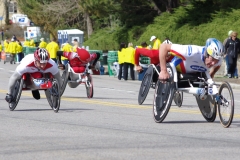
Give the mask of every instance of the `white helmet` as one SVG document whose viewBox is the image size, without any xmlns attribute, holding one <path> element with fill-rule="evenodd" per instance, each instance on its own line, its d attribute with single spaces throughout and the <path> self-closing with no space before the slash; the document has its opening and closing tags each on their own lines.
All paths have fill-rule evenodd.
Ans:
<svg viewBox="0 0 240 160">
<path fill-rule="evenodd" d="M 215 59 L 219 60 L 223 58 L 224 50 L 223 44 L 218 40 L 214 38 L 209 38 L 208 40 L 207 38 L 206 45 L 206 51 L 208 55 L 209 55 Z"/>
</svg>

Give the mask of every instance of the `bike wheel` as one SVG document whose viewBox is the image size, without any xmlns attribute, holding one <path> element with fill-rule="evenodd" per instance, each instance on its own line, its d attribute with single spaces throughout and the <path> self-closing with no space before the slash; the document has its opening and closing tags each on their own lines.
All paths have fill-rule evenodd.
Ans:
<svg viewBox="0 0 240 160">
<path fill-rule="evenodd" d="M 62 82 L 60 94 L 61 97 L 64 92 L 65 91 L 69 76 L 68 67 L 68 63 L 66 66 L 65 64 L 65 69 L 62 74 L 61 79 L 62 77 Z"/>
<path fill-rule="evenodd" d="M 93 86 L 93 82 L 92 77 L 90 74 L 86 77 L 88 77 L 88 79 L 86 83 L 85 84 L 87 96 L 88 98 L 92 98 L 94 93 Z"/>
<path fill-rule="evenodd" d="M 50 89 L 48 89 L 44 91 L 45 93 L 46 98 L 51 108 L 53 109 L 52 104 L 51 96 Z"/>
<path fill-rule="evenodd" d="M 55 113 L 57 113 L 60 107 L 60 97 L 61 99 L 60 94 L 60 90 L 58 81 L 56 79 L 54 80 L 53 80 L 52 84 L 52 88 L 49 90 L 51 95 L 50 94 L 50 99 L 48 100 L 51 100 L 52 107 Z"/>
<path fill-rule="evenodd" d="M 217 104 L 218 106 L 218 112 L 221 124 L 226 128 L 230 126 L 232 122 L 234 114 L 234 98 L 232 89 L 229 83 L 227 82 L 223 82 L 225 83 L 222 83 L 219 89 L 219 97 L 221 101 Z"/>
<path fill-rule="evenodd" d="M 183 98 L 183 92 L 181 91 L 176 91 L 174 94 L 173 99 L 175 103 L 178 107 L 181 107 L 182 106 Z"/>
<path fill-rule="evenodd" d="M 199 109 L 202 115 L 206 120 L 206 121 L 210 122 L 214 122 L 216 118 L 217 111 L 217 107 L 213 97 L 209 95 L 208 95 L 206 99 L 205 100 L 201 100 L 198 96 L 195 96 L 196 98 L 197 103 L 199 107 Z"/>
<path fill-rule="evenodd" d="M 9 109 L 12 111 L 15 109 L 20 99 L 22 91 L 23 84 L 23 80 L 22 78 L 18 80 L 16 81 L 18 82 L 16 82 L 14 87 L 12 91 L 13 100 L 10 104 L 9 102 Z"/>
<path fill-rule="evenodd" d="M 174 74 L 172 69 L 170 65 L 168 63 L 167 65 L 167 70 L 170 76 L 169 81 L 164 83 L 163 83 L 158 80 L 156 87 L 154 96 L 153 109 L 153 113 L 154 121 L 158 123 L 161 123 L 166 117 L 170 109 L 175 91 L 176 90 L 175 86 L 176 86 L 175 82 L 173 82 Z"/>
<path fill-rule="evenodd" d="M 153 68 L 154 67 L 150 66 L 149 67 L 145 73 L 143 77 L 142 83 L 141 83 L 139 92 L 138 97 L 138 104 L 141 105 L 145 100 L 148 94 L 149 90 L 151 86 L 153 74 Z"/>
</svg>

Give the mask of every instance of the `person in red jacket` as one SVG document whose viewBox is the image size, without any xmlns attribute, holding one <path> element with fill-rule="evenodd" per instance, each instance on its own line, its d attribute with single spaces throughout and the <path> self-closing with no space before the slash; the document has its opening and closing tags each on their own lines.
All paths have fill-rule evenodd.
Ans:
<svg viewBox="0 0 240 160">
<path fill-rule="evenodd" d="M 65 68 L 64 65 L 61 64 L 61 56 L 68 58 L 70 66 L 71 66 L 75 73 L 83 73 L 85 70 L 87 63 L 91 63 L 91 66 L 89 67 L 94 68 L 95 66 L 95 65 L 100 57 L 100 53 L 94 53 L 90 54 L 87 50 L 79 47 L 77 47 L 76 50 L 76 52 L 68 52 L 58 51 L 57 54 L 59 62 L 60 63 L 59 66 L 60 69 L 64 69 Z"/>
</svg>

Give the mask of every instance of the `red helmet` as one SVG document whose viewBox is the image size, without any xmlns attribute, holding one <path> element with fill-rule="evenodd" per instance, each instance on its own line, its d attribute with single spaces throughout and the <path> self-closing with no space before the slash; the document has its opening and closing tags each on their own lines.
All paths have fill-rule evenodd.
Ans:
<svg viewBox="0 0 240 160">
<path fill-rule="evenodd" d="M 50 57 L 50 56 L 47 50 L 43 48 L 39 48 L 41 49 L 37 49 L 34 53 L 34 57 L 36 61 L 37 60 L 41 63 L 47 63 L 49 61 Z"/>
<path fill-rule="evenodd" d="M 82 62 L 87 63 L 88 63 L 90 59 L 90 55 L 88 51 L 82 48 L 77 47 L 77 52 L 79 57 Z"/>
</svg>

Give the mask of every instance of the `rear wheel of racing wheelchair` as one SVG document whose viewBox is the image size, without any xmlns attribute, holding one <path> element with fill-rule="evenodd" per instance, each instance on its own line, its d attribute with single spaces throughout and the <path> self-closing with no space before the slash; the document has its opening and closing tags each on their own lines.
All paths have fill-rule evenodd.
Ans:
<svg viewBox="0 0 240 160">
<path fill-rule="evenodd" d="M 147 96 L 152 83 L 153 83 L 152 81 L 154 70 L 152 65 L 150 65 L 144 75 L 142 81 L 139 92 L 138 99 L 138 104 L 141 105 L 145 100 Z"/>
<path fill-rule="evenodd" d="M 169 80 L 165 83 L 163 83 L 158 80 L 156 87 L 154 96 L 153 109 L 153 115 L 155 122 L 160 123 L 165 119 L 168 113 L 171 106 L 171 105 L 175 91 L 176 84 L 173 81 L 173 71 L 170 65 L 168 63 L 167 66 L 167 70 L 170 76 Z"/>
<path fill-rule="evenodd" d="M 45 94 L 49 104 L 54 111 L 55 112 L 57 113 L 60 107 L 60 89 L 58 81 L 55 78 L 52 83 L 52 88 L 50 88 L 46 90 L 45 89 Z"/>
<path fill-rule="evenodd" d="M 219 89 L 219 97 L 221 101 L 217 104 L 218 106 L 218 112 L 221 124 L 226 128 L 230 126 L 232 122 L 234 114 L 234 98 L 231 86 L 230 85 L 228 82 L 223 82 L 225 83 L 222 83 Z"/>
<path fill-rule="evenodd" d="M 63 72 L 61 77 L 62 79 L 62 84 L 60 90 L 61 88 L 60 95 L 61 97 L 64 92 L 65 91 L 69 76 L 68 67 L 69 67 L 67 63 L 65 66 L 65 70 Z"/>
<path fill-rule="evenodd" d="M 93 83 L 92 76 L 89 74 L 87 75 L 88 79 L 85 83 L 87 97 L 90 98 L 92 98 L 94 93 L 93 87 Z"/>
<path fill-rule="evenodd" d="M 23 84 L 23 80 L 22 78 L 18 80 L 16 81 L 18 82 L 16 82 L 12 91 L 12 93 L 13 99 L 11 103 L 9 103 L 9 109 L 12 111 L 15 109 L 18 103 L 21 96 Z"/>
<path fill-rule="evenodd" d="M 215 102 L 214 97 L 210 95 L 207 95 L 206 99 L 204 100 L 202 100 L 198 97 L 200 96 L 195 96 L 196 98 L 197 103 L 199 107 L 199 109 L 202 115 L 206 120 L 208 122 L 214 122 L 216 118 L 217 112 L 217 106 Z M 206 77 L 205 73 L 198 73 L 200 74 L 199 77 L 202 77 L 206 79 Z M 203 86 L 199 85 L 196 87 L 201 87 L 205 88 Z M 202 80 L 198 81 L 201 82 L 202 82 Z"/>
</svg>

